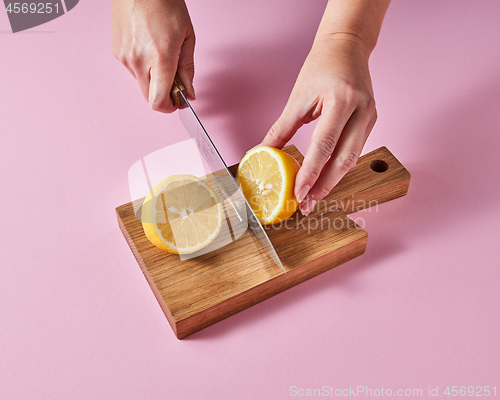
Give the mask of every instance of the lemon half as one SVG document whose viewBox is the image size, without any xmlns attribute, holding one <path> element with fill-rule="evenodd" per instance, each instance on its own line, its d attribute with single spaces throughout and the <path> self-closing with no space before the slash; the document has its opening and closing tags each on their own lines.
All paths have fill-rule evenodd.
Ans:
<svg viewBox="0 0 500 400">
<path fill-rule="evenodd" d="M 145 235 L 156 247 L 173 254 L 191 254 L 209 245 L 217 236 L 221 230 L 223 217 L 222 205 L 213 189 L 201 179 L 191 175 L 175 175 L 167 178 L 154 187 L 145 199 L 143 205 L 141 219 Z"/>
<path fill-rule="evenodd" d="M 259 146 L 248 151 L 239 164 L 237 172 L 237 178 L 241 185 L 242 190 L 250 205 L 261 223 L 265 225 L 281 222 L 293 215 L 299 206 L 294 193 L 295 177 L 301 166 L 295 158 L 281 150 L 266 146 Z"/>
</svg>

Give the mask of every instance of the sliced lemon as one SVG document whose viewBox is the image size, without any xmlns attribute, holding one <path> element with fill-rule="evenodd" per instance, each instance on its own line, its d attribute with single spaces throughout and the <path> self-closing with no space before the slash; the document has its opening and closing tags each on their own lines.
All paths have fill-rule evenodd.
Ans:
<svg viewBox="0 0 500 400">
<path fill-rule="evenodd" d="M 281 222 L 294 214 L 298 207 L 298 203 L 294 195 L 294 188 L 295 178 L 300 166 L 295 158 L 281 150 L 266 146 L 259 146 L 248 151 L 240 163 L 237 172 L 237 178 L 244 194 L 261 223 L 266 225 Z"/>
<path fill-rule="evenodd" d="M 156 247 L 173 254 L 191 254 L 209 245 L 217 236 L 221 230 L 223 217 L 222 206 L 216 194 L 210 186 L 202 180 L 192 175 L 175 175 L 167 178 L 154 187 L 144 200 L 141 218 L 144 231 L 146 236 Z"/>
</svg>

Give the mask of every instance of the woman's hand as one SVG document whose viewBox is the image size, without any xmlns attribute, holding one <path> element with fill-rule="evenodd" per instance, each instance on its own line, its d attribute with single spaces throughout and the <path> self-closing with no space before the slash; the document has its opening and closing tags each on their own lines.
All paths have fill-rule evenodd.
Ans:
<svg viewBox="0 0 500 400">
<path fill-rule="evenodd" d="M 176 109 L 171 100 L 170 93 L 175 74 L 178 74 L 186 88 L 188 99 L 193 100 L 195 96 L 193 85 L 194 69 L 193 57 L 195 42 L 195 36 L 187 8 L 183 0 L 112 0 L 112 48 L 114 56 L 121 61 L 137 80 L 142 93 L 153 110 L 169 113 Z"/>
<path fill-rule="evenodd" d="M 325 197 L 340 180 L 356 163 L 367 138 L 373 127 L 377 117 L 368 65 L 370 50 L 357 35 L 343 33 L 336 33 L 316 38 L 312 48 L 300 72 L 289 99 L 281 115 L 263 140 L 262 144 L 274 147 L 281 148 L 287 143 L 301 126 L 314 120 L 321 116 L 313 133 L 311 142 L 295 181 L 295 194 L 300 204 L 300 211 L 307 216 L 319 201 Z"/>
</svg>

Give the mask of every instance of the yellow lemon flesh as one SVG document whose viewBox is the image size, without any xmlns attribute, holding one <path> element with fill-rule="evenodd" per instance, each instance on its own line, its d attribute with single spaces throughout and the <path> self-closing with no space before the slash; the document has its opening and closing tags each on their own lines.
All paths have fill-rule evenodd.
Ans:
<svg viewBox="0 0 500 400">
<path fill-rule="evenodd" d="M 216 194 L 210 186 L 202 180 L 192 175 L 175 175 L 167 178 L 154 187 L 144 200 L 141 217 L 143 227 L 146 237 L 157 247 L 172 254 L 191 254 L 209 245 L 217 236 L 221 230 L 223 217 L 222 206 Z"/>
<path fill-rule="evenodd" d="M 281 222 L 293 215 L 299 206 L 294 194 L 294 188 L 295 178 L 300 166 L 297 160 L 283 151 L 267 146 L 260 146 L 249 150 L 240 163 L 237 172 L 237 178 L 241 185 L 241 189 L 261 223 L 265 225 Z"/>
</svg>

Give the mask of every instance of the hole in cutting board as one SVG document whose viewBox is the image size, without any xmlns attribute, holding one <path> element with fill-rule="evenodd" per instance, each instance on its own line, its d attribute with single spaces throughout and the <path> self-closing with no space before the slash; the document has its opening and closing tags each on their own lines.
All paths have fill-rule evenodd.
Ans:
<svg viewBox="0 0 500 400">
<path fill-rule="evenodd" d="M 388 165 L 385 161 L 381 160 L 375 160 L 370 163 L 370 168 L 375 172 L 380 173 L 384 172 L 388 169 Z"/>
</svg>

